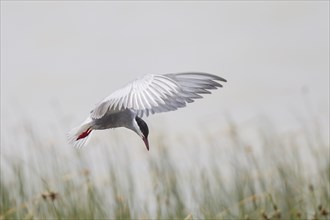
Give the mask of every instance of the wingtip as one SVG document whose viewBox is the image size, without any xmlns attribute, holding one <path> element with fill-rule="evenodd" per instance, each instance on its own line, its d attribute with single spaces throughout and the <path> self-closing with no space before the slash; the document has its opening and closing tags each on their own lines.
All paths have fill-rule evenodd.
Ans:
<svg viewBox="0 0 330 220">
<path fill-rule="evenodd" d="M 192 76 L 194 75 L 208 77 L 214 80 L 222 81 L 223 82 L 227 82 L 227 80 L 217 75 L 205 72 L 185 72 L 181 73 L 173 74 L 175 75 L 192 75 Z"/>
<path fill-rule="evenodd" d="M 214 75 L 216 79 L 216 80 L 224 82 L 227 82 L 227 80 L 219 76 L 215 75 Z"/>
</svg>

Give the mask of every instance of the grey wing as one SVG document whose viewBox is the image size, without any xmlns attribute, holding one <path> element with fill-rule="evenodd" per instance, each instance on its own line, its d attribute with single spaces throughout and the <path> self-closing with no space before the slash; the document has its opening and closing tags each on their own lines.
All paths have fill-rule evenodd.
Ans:
<svg viewBox="0 0 330 220">
<path fill-rule="evenodd" d="M 102 117 L 106 114 L 121 111 L 125 109 L 131 109 L 137 112 L 137 116 L 141 117 L 144 115 L 148 116 L 151 114 L 170 111 L 173 111 L 179 108 L 185 107 L 187 103 L 191 103 L 195 99 L 202 98 L 201 94 L 207 94 L 212 93 L 208 90 L 212 90 L 223 86 L 218 81 L 226 82 L 226 80 L 213 74 L 193 72 L 183 73 L 157 75 L 149 74 L 130 83 L 121 89 L 119 89 L 103 100 L 92 110 L 91 115 L 92 118 L 97 119 Z"/>
</svg>

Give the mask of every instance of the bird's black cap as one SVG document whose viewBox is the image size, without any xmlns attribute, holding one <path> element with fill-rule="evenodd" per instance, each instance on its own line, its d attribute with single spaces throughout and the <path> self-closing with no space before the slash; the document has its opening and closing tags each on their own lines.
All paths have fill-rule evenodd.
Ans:
<svg viewBox="0 0 330 220">
<path fill-rule="evenodd" d="M 143 140 L 145 143 L 147 150 L 149 150 L 149 146 L 148 139 L 149 129 L 145 121 L 144 122 L 141 118 L 137 117 L 135 119 L 144 137 L 143 136 Z"/>
</svg>

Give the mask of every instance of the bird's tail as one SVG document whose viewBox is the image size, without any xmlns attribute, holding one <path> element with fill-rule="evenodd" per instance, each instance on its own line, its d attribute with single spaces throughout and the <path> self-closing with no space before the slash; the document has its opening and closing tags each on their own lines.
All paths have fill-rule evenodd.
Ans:
<svg viewBox="0 0 330 220">
<path fill-rule="evenodd" d="M 67 136 L 69 144 L 73 145 L 75 147 L 80 148 L 86 146 L 91 136 L 90 133 L 92 132 L 93 128 L 92 129 L 93 124 L 93 120 L 89 117 L 79 126 L 74 128 L 69 132 Z"/>
</svg>

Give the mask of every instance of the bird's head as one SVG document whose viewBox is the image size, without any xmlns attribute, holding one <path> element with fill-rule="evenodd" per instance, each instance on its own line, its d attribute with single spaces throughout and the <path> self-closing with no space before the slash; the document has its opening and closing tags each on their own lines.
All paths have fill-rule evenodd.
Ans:
<svg viewBox="0 0 330 220">
<path fill-rule="evenodd" d="M 135 119 L 139 127 L 142 134 L 140 135 L 144 142 L 148 151 L 149 151 L 149 145 L 148 138 L 149 130 L 147 125 L 146 122 L 141 119 L 142 118 L 136 117 Z"/>
</svg>

